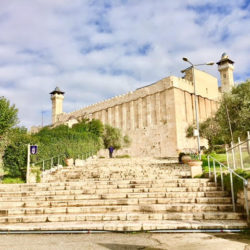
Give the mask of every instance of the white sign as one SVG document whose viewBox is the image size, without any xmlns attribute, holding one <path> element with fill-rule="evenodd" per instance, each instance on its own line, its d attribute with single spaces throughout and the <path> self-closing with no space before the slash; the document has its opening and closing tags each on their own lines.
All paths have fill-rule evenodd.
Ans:
<svg viewBox="0 0 250 250">
<path fill-rule="evenodd" d="M 199 133 L 197 129 L 194 129 L 193 131 L 193 135 L 194 137 L 198 137 L 199 135 Z"/>
</svg>

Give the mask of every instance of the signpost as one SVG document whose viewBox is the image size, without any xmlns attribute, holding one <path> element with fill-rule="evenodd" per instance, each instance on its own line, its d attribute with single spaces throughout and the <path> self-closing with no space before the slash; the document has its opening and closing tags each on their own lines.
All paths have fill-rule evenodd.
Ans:
<svg viewBox="0 0 250 250">
<path fill-rule="evenodd" d="M 37 152 L 38 146 L 36 145 L 32 145 L 28 144 L 27 147 L 28 145 L 27 150 L 27 166 L 26 179 L 26 183 L 30 182 L 29 181 L 30 167 L 30 155 L 34 155 L 38 153 Z"/>
</svg>

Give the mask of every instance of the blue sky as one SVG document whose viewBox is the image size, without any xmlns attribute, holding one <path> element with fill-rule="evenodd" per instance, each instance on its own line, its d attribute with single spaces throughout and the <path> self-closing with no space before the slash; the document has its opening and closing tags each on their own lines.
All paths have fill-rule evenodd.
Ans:
<svg viewBox="0 0 250 250">
<path fill-rule="evenodd" d="M 209 61 L 218 61 L 222 53 L 226 52 L 235 63 L 235 80 L 239 82 L 250 78 L 250 1 L 238 0 L 189 0 L 185 1 L 179 0 L 72 0 L 1 0 L 0 11 L 0 96 L 5 96 L 18 107 L 19 111 L 20 124 L 28 127 L 41 124 L 42 111 L 44 111 L 44 122 L 48 125 L 51 121 L 51 103 L 49 94 L 57 85 L 65 92 L 64 111 L 69 112 L 116 95 L 122 94 L 170 75 L 182 76 L 180 71 L 189 65 L 182 61 L 182 57 L 188 57 L 193 63 L 201 63 Z M 219 78 L 217 66 L 202 68 Z"/>
</svg>

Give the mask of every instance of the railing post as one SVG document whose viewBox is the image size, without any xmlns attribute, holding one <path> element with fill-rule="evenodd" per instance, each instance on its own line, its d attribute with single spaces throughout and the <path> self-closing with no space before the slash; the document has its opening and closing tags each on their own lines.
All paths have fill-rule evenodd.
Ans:
<svg viewBox="0 0 250 250">
<path fill-rule="evenodd" d="M 226 145 L 225 147 L 226 153 L 227 163 L 227 165 L 230 169 L 229 157 L 228 153 L 228 149 Z"/>
<path fill-rule="evenodd" d="M 231 143 L 232 156 L 233 162 L 233 166 L 235 170 L 236 168 L 236 164 L 235 160 L 234 147 L 233 149 L 234 146 L 232 141 Z"/>
<path fill-rule="evenodd" d="M 210 163 L 210 156 L 209 155 L 207 156 L 208 162 L 209 174 L 209 178 L 211 178 L 211 174 Z"/>
<path fill-rule="evenodd" d="M 60 161 L 60 156 L 58 156 L 58 160 L 57 164 L 59 167 Z"/>
<path fill-rule="evenodd" d="M 230 168 L 229 172 L 230 170 L 230 177 L 231 191 L 232 199 L 233 209 L 234 213 L 236 210 L 235 205 L 234 194 L 233 179 L 232 172 Z"/>
<path fill-rule="evenodd" d="M 44 173 L 45 169 L 45 164 L 44 159 L 42 164 L 44 165 L 42 165 L 43 171 Z"/>
<path fill-rule="evenodd" d="M 242 152 L 240 142 L 241 144 L 240 137 L 238 137 L 238 144 L 240 156 L 240 162 L 242 170 L 244 167 L 243 163 Z"/>
<path fill-rule="evenodd" d="M 249 214 L 248 199 L 248 189 L 247 191 L 248 187 L 248 182 L 247 180 L 243 182 L 244 190 L 244 195 L 245 201 L 246 211 L 247 219 L 248 223 L 250 218 L 249 219 Z"/>
<path fill-rule="evenodd" d="M 248 184 L 247 179 L 246 182 L 245 180 L 243 184 L 244 186 L 244 191 L 245 201 L 246 207 L 247 217 L 247 221 L 250 222 L 249 213 L 248 201 L 248 197 L 247 192 L 248 192 L 247 187 L 248 189 Z"/>
<path fill-rule="evenodd" d="M 51 169 L 53 166 L 53 156 L 51 159 Z"/>
<path fill-rule="evenodd" d="M 250 133 L 248 130 L 247 132 L 247 142 L 248 154 L 250 154 Z"/>
<path fill-rule="evenodd" d="M 224 181 L 223 176 L 222 167 L 220 163 L 220 167 L 221 181 L 222 191 L 224 191 Z"/>
<path fill-rule="evenodd" d="M 217 187 L 217 179 L 216 172 L 215 161 L 213 158 L 213 162 L 214 174 L 214 180 Z"/>
</svg>

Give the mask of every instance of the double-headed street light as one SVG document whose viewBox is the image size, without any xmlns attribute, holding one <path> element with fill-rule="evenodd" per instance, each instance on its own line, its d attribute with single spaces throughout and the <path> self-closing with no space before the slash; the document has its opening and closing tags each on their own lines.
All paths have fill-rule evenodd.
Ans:
<svg viewBox="0 0 250 250">
<path fill-rule="evenodd" d="M 196 86 L 195 77 L 195 73 L 194 68 L 197 66 L 208 65 L 212 66 L 214 63 L 215 62 L 210 62 L 201 64 L 197 64 L 195 65 L 188 60 L 188 58 L 184 57 L 183 56 L 183 61 L 187 62 L 191 65 L 192 71 L 192 76 L 194 89 L 195 107 L 196 123 L 196 127 L 197 131 L 196 133 L 197 139 L 198 155 L 200 160 L 201 158 L 200 142 L 199 127 L 199 123 L 198 106 L 196 92 Z"/>
</svg>

